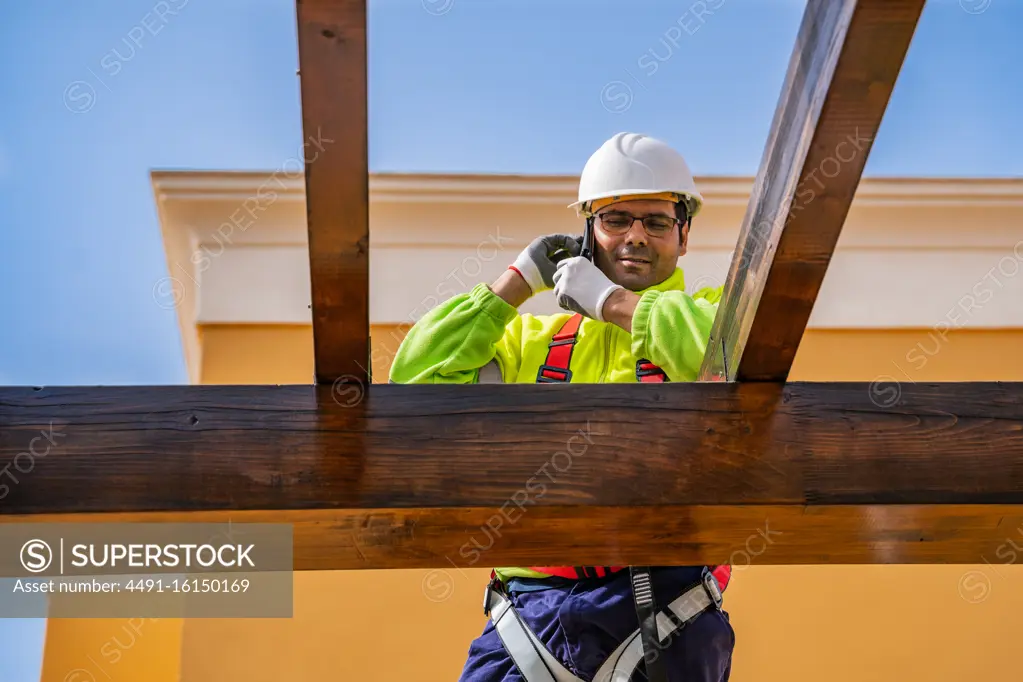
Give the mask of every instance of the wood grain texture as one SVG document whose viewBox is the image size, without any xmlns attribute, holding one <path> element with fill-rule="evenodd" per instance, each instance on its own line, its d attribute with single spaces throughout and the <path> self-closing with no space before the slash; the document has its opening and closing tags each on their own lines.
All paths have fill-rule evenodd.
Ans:
<svg viewBox="0 0 1023 682">
<path fill-rule="evenodd" d="M 700 376 L 701 380 L 717 379 L 785 382 L 821 286 L 921 12 L 925 0 L 810 0 L 805 12 L 742 228 Z"/>
<path fill-rule="evenodd" d="M 1023 384 L 701 383 L 693 384 L 550 386 L 375 386 L 371 394 L 351 385 L 338 392 L 322 386 L 0 388 L 0 466 L 19 461 L 0 478 L 0 511 L 5 521 L 49 518 L 147 518 L 153 511 L 178 520 L 256 517 L 294 521 L 316 568 L 434 566 L 475 537 L 497 564 L 526 560 L 605 564 L 674 556 L 682 563 L 719 554 L 751 534 L 767 519 L 784 519 L 793 545 L 772 555 L 771 562 L 972 561 L 968 556 L 1004 531 L 1003 516 L 1018 515 L 1023 504 Z M 348 551 L 332 546 L 350 535 Z"/>
<path fill-rule="evenodd" d="M 116 522 L 275 523 L 293 524 L 295 570 L 336 570 L 426 568 L 459 569 L 522 565 L 700 565 L 728 563 L 740 569 L 749 565 L 834 564 L 919 564 L 1004 562 L 1009 539 L 1018 543 L 1023 530 L 1023 505 L 911 505 L 817 506 L 779 505 L 592 508 L 581 516 L 577 507 L 546 506 L 400 509 L 146 512 L 30 515 L 0 515 L 0 523 Z"/>
<path fill-rule="evenodd" d="M 303 126 L 305 136 L 306 191 L 316 382 L 366 382 L 369 371 L 369 255 L 366 0 L 296 0 Z"/>
</svg>

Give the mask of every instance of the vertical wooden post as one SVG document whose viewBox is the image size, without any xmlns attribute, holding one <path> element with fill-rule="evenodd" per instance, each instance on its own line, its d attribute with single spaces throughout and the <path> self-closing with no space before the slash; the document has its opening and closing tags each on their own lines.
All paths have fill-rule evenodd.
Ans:
<svg viewBox="0 0 1023 682">
<path fill-rule="evenodd" d="M 366 0 L 297 0 L 297 15 L 303 125 L 306 160 L 306 191 L 316 383 L 331 383 L 341 380 L 366 385 L 369 380 L 369 237 Z"/>
<path fill-rule="evenodd" d="M 809 0 L 731 266 L 699 380 L 749 380 L 785 382 L 838 239 L 921 12 L 925 0 Z"/>
</svg>

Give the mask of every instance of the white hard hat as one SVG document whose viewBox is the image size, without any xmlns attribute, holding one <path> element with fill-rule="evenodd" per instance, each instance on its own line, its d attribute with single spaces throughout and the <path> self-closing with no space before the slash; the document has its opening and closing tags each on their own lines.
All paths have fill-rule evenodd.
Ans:
<svg viewBox="0 0 1023 682">
<path fill-rule="evenodd" d="M 589 216 L 603 205 L 634 198 L 663 198 L 686 203 L 688 217 L 694 217 L 702 207 L 703 201 L 687 164 L 682 156 L 663 141 L 642 134 L 618 133 L 604 143 L 588 160 L 581 174 L 577 201 L 569 206 L 582 216 Z"/>
</svg>

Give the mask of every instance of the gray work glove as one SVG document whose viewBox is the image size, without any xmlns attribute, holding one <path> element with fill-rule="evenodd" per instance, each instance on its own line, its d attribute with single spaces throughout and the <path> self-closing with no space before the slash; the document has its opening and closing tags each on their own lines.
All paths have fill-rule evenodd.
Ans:
<svg viewBox="0 0 1023 682">
<path fill-rule="evenodd" d="M 555 282 L 554 291 L 559 306 L 566 310 L 578 313 L 595 320 L 605 322 L 602 311 L 605 302 L 616 290 L 625 288 L 613 282 L 592 262 L 582 257 L 575 257 L 559 262 L 554 278 Z"/>
<path fill-rule="evenodd" d="M 561 234 L 554 234 L 536 238 L 519 255 L 511 267 L 519 273 L 529 286 L 534 294 L 554 288 L 554 275 L 558 264 L 552 259 L 557 251 L 564 250 L 572 257 L 580 255 L 582 238 L 574 236 Z"/>
</svg>

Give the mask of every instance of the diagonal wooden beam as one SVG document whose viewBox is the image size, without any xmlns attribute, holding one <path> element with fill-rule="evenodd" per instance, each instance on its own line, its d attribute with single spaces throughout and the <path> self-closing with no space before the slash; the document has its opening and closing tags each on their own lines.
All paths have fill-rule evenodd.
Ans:
<svg viewBox="0 0 1023 682">
<path fill-rule="evenodd" d="M 332 383 L 343 377 L 347 383 L 368 385 L 369 359 L 369 252 L 366 0 L 296 0 L 303 126 L 306 139 L 306 191 L 316 382 Z"/>
<path fill-rule="evenodd" d="M 921 12 L 925 0 L 810 0 L 805 12 L 712 332 L 700 379 L 786 381 L 808 321 Z"/>
<path fill-rule="evenodd" d="M 273 521 L 296 524 L 296 559 L 304 568 L 385 568 L 466 565 L 470 557 L 494 565 L 718 563 L 764 528 L 783 533 L 764 563 L 908 563 L 977 562 L 1008 536 L 1005 525 L 1023 521 L 1023 383 L 961 383 L 912 385 L 697 383 L 670 385 L 570 385 L 539 392 L 532 386 L 375 386 L 372 393 L 336 392 L 329 387 L 191 386 L 82 388 L 0 388 L 0 488 L 0 521 L 82 520 Z"/>
</svg>

